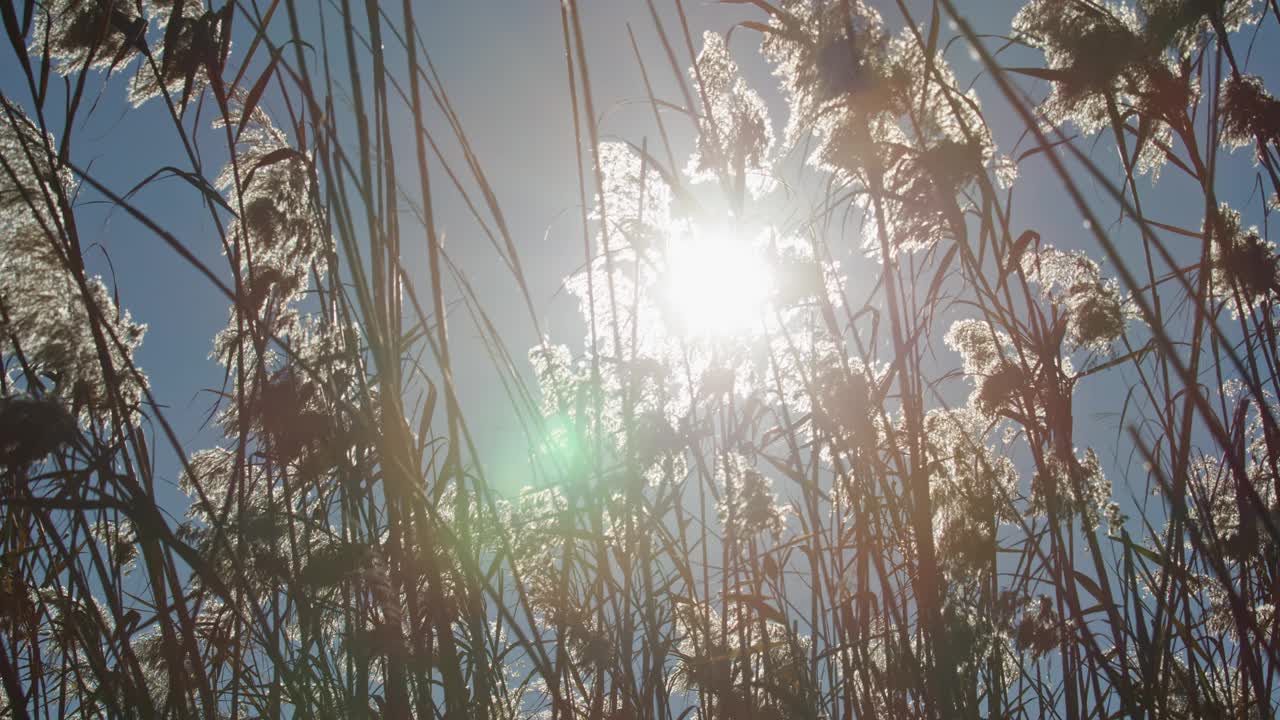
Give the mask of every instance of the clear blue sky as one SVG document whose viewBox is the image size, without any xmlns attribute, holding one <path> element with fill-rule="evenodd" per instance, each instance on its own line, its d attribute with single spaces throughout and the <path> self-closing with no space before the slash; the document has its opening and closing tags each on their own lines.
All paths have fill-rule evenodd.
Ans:
<svg viewBox="0 0 1280 720">
<path fill-rule="evenodd" d="M 560 282 L 582 263 L 573 132 L 557 1 L 551 0 L 469 0 L 450 3 L 422 3 L 418 13 L 424 38 L 505 211 L 528 274 L 537 308 L 554 340 L 577 345 L 583 335 L 574 300 L 556 292 Z M 212 336 L 226 321 L 228 305 L 206 282 L 122 211 L 94 204 L 81 209 L 81 231 L 100 246 L 87 250 L 89 264 L 115 282 L 122 304 L 150 328 L 137 358 L 190 451 L 217 442 L 216 434 L 198 430 L 215 398 L 200 391 L 219 387 L 222 371 L 208 358 Z M 675 100 L 678 96 L 643 0 L 582 3 L 595 99 L 604 135 L 657 142 L 649 107 L 638 102 L 645 95 L 627 37 L 627 21 L 633 25 L 659 96 Z M 187 168 L 180 145 L 158 102 L 133 112 L 126 102 L 123 75 L 108 80 L 91 115 L 77 131 L 76 160 L 113 188 L 128 189 L 164 164 Z M 451 252 L 461 260 L 518 359 L 535 340 L 513 282 L 455 194 L 438 181 L 440 224 Z M 464 314 L 450 318 L 458 349 L 462 398 L 482 446 L 517 446 L 521 441 L 516 422 L 503 410 L 508 404 Z M 170 178 L 141 191 L 135 201 L 213 268 L 225 268 L 215 231 L 193 190 Z M 1072 248 L 1086 241 L 1077 215 L 1040 163 L 1025 166 L 1016 204 L 1016 225 L 1038 228 L 1047 242 Z M 1090 422 L 1094 414 L 1115 411 L 1126 385 L 1117 373 L 1082 389 L 1077 422 L 1105 448 L 1115 440 L 1115 419 Z M 1201 208 L 1178 202 L 1188 188 L 1171 170 L 1145 200 L 1152 215 L 1165 222 L 1198 228 Z M 758 36 L 740 28 L 731 46 L 751 83 L 772 103 L 774 129 L 780 133 L 785 119 L 774 82 L 756 55 Z M 738 20 L 760 18 L 749 5 L 686 2 L 696 38 L 704 28 L 725 32 Z M 1222 193 L 1245 211 L 1247 223 L 1261 223 L 1258 202 L 1245 206 L 1255 177 L 1246 152 L 1227 159 L 1234 171 L 1222 174 Z M 978 30 L 1003 35 L 1019 2 L 964 2 Z M 1017 138 L 1017 124 L 1000 107 L 989 82 L 976 85 L 991 115 L 1001 149 L 1008 152 Z M 8 55 L 0 64 L 0 89 L 25 106 L 30 101 L 15 62 Z M 669 126 L 677 145 L 687 149 L 693 140 L 690 125 L 673 116 Z M 1263 67 L 1278 61 L 1274 42 L 1259 42 L 1251 62 Z M 960 43 L 950 53 L 961 79 L 973 77 L 974 68 Z M 672 0 L 655 0 L 670 30 L 676 29 Z M 893 3 L 877 3 L 891 25 L 899 15 Z M 212 154 L 205 158 L 212 178 L 224 158 Z M 238 37 L 232 51 L 233 67 L 248 41 Z M 1128 224 L 1117 235 L 1135 245 L 1137 235 Z M 399 119 L 407 149 L 413 147 L 406 118 Z M 1117 166 L 1101 149 L 1094 156 L 1106 167 Z M 425 267 L 424 252 L 407 259 L 410 266 Z M 203 123 L 211 153 L 220 145 Z M 692 59 L 677 45 L 679 61 L 686 68 Z M 1016 64 L 1033 64 L 1035 57 L 1023 55 Z M 1098 191 L 1099 208 L 1111 207 Z M 1116 472 L 1118 494 L 1125 494 Z"/>
</svg>

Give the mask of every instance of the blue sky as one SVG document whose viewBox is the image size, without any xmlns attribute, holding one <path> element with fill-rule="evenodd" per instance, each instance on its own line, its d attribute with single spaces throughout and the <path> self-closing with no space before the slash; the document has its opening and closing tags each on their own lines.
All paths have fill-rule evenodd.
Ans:
<svg viewBox="0 0 1280 720">
<path fill-rule="evenodd" d="M 457 3 L 420 3 L 418 14 L 425 41 L 503 207 L 530 280 L 535 307 L 553 340 L 576 346 L 583 335 L 574 300 L 558 290 L 560 282 L 583 262 L 573 131 L 557 1 L 549 0 L 471 0 Z M 215 433 L 200 430 L 221 380 L 221 370 L 208 358 L 213 334 L 225 324 L 228 304 L 201 277 L 122 211 L 97 203 L 86 191 L 81 230 L 97 244 L 86 250 L 90 265 L 114 282 L 123 305 L 150 328 L 137 359 L 190 452 L 217 441 Z M 676 100 L 678 94 L 643 0 L 582 3 L 593 90 L 604 136 L 658 142 L 627 33 L 628 22 L 636 34 L 658 97 Z M 156 101 L 135 112 L 128 106 L 122 73 L 95 90 L 96 106 L 79 127 L 75 160 L 112 188 L 129 189 L 163 165 L 187 166 L 180 143 Z M 461 262 L 518 359 L 536 341 L 514 283 L 456 195 L 437 181 L 439 222 L 451 254 Z M 473 429 L 483 447 L 521 448 L 523 439 L 466 316 L 460 312 L 450 318 L 459 357 L 459 384 Z M 194 191 L 172 177 L 143 188 L 133 200 L 213 268 L 225 269 L 214 228 Z M 1015 226 L 1036 227 L 1047 242 L 1066 247 L 1089 246 L 1078 215 L 1041 162 L 1025 165 L 1015 204 Z M 1108 448 L 1115 439 L 1117 403 L 1127 389 L 1125 375 L 1118 372 L 1082 387 L 1077 415 L 1085 440 Z M 1169 171 L 1144 200 L 1152 217 L 1196 229 L 1203 208 L 1185 202 L 1189 186 L 1174 171 Z M 731 45 L 750 83 L 769 100 L 777 133 L 786 121 L 775 83 L 756 53 L 758 35 L 738 28 Z M 1220 192 L 1244 210 L 1247 223 L 1261 223 L 1258 201 L 1246 206 L 1255 175 L 1246 152 L 1227 158 Z M 748 5 L 688 1 L 687 8 L 696 39 L 704 29 L 726 32 L 739 20 L 760 18 Z M 1003 35 L 1019 2 L 962 2 L 978 30 Z M 1003 151 L 1011 150 L 1020 130 L 987 81 L 976 83 Z M 30 101 L 15 62 L 0 62 L 0 89 L 26 106 Z M 677 116 L 668 120 L 678 158 L 692 145 L 692 127 Z M 1278 62 L 1276 44 L 1265 37 L 1255 46 L 1251 62 L 1263 68 Z M 206 134 L 208 176 L 214 176 L 222 162 L 206 118 L 198 130 Z M 949 53 L 962 80 L 973 76 L 976 69 L 960 42 Z M 410 267 L 425 271 L 425 236 L 405 260 Z M 1114 229 L 1121 244 L 1136 249 L 1137 234 L 1130 223 Z M 676 28 L 672 1 L 655 0 L 670 32 Z M 1105 217 L 1117 217 L 1100 189 L 1090 188 Z M 1100 142 L 1093 155 L 1105 168 L 1119 169 Z M 898 15 L 893 3 L 874 3 L 894 26 Z M 398 118 L 407 153 L 413 148 L 407 117 Z M 232 53 L 233 67 L 248 41 L 237 37 Z M 1009 64 L 1034 64 L 1036 56 L 1014 54 Z M 678 61 L 686 68 L 692 59 L 677 45 Z M 317 2 L 317 12 L 333 13 L 328 2 Z M 280 111 L 278 99 L 267 97 L 268 108 Z M 444 131 L 437 114 L 432 129 Z"/>
</svg>

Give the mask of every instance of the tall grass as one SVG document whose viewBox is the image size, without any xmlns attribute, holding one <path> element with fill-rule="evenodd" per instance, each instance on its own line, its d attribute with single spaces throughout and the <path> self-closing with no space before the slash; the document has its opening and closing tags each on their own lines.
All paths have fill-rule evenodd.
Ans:
<svg viewBox="0 0 1280 720">
<path fill-rule="evenodd" d="M 15 69 L 0 98 L 0 558 L 0 707 L 11 717 L 759 718 L 1274 717 L 1280 704 L 1277 311 L 1280 277 L 1274 245 L 1250 221 L 1280 203 L 1280 107 L 1244 45 L 1278 30 L 1275 2 L 1030 0 L 1007 29 L 974 27 L 954 0 L 871 6 L 859 0 L 746 0 L 730 36 L 693 29 L 681 0 L 636 2 L 631 48 L 653 116 L 652 136 L 604 141 L 581 4 L 558 4 L 570 106 L 558 109 L 575 130 L 583 268 L 564 282 L 580 306 L 584 339 L 548 338 L 500 199 L 419 33 L 428 12 L 414 3 L 229 3 L 48 0 L 0 7 Z M 221 439 L 213 448 L 187 448 L 133 358 L 145 331 L 87 264 L 86 201 L 106 200 L 225 298 L 228 321 L 210 345 L 223 376 L 210 416 Z M 111 187 L 88 164 L 94 148 L 76 129 L 121 84 L 137 111 L 165 114 L 183 155 L 135 169 L 139 186 Z M 528 439 L 526 489 L 503 494 L 485 473 L 484 408 L 466 406 L 454 369 L 488 358 Z M 461 204 L 502 261 L 493 273 L 516 285 L 538 346 L 512 349 L 485 291 L 449 253 L 436 219 L 444 197 Z M 136 191 L 172 178 L 201 202 L 226 264 L 203 263 L 183 228 L 164 227 Z M 1082 239 L 1055 239 L 1038 218 L 1047 198 L 1020 191 L 1019 170 L 1051 174 L 1053 199 L 1086 223 Z M 742 75 L 728 37 L 753 36 L 780 83 L 782 102 L 770 105 Z M 1229 205 L 1222 150 L 1253 153 L 1260 197 Z M 1121 388 L 1112 445 L 1076 403 Z M 1200 225 L 1177 225 L 1148 210 L 1173 181 Z M 970 47 L 990 95 L 978 98 L 949 65 L 953 45 Z M 1016 147 L 998 148 L 984 108 L 1001 108 L 1025 130 Z M 176 481 L 189 501 L 180 520 L 157 488 Z"/>
</svg>

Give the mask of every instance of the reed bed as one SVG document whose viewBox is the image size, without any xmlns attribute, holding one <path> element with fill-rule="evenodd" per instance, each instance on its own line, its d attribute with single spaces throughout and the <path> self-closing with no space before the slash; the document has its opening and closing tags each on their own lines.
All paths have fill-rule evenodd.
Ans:
<svg viewBox="0 0 1280 720">
<path fill-rule="evenodd" d="M 578 202 L 562 241 L 581 248 L 581 269 L 563 281 L 581 316 L 582 338 L 547 336 L 516 230 L 419 31 L 433 16 L 424 3 L 152 0 L 34 0 L 0 6 L 9 43 L 0 129 L 0 712 L 8 717 L 735 719 L 740 718 L 1271 718 L 1280 710 L 1280 497 L 1277 353 L 1280 269 L 1265 219 L 1280 203 L 1280 105 L 1252 45 L 1280 31 L 1275 0 L 1029 0 L 1008 27 L 979 27 L 959 1 L 736 0 L 733 28 L 693 28 L 682 0 L 635 0 L 627 59 L 642 75 L 651 134 L 610 140 L 601 125 L 584 2 L 557 2 L 569 107 L 549 108 L 575 129 Z M 190 447 L 134 359 L 146 327 L 86 260 L 97 240 L 82 218 L 97 201 L 134 225 L 164 260 L 215 288 L 228 318 L 209 346 L 222 375 L 209 403 L 209 447 Z M 131 185 L 106 182 L 92 164 L 94 139 L 76 133 L 106 93 L 125 93 L 137 112 L 162 113 L 182 153 L 130 171 Z M 469 406 L 454 370 L 487 362 L 526 438 L 523 490 L 503 491 L 487 473 L 492 408 Z M 202 259 L 188 228 L 167 226 L 139 193 L 191 193 L 222 248 L 219 263 Z M 446 201 L 469 214 L 468 236 L 490 244 L 500 262 L 485 278 L 463 271 L 436 219 Z M 515 348 L 487 289 L 513 283 L 538 345 Z M 755 86 L 738 68 L 749 51 L 771 67 L 779 92 Z M 1049 204 L 1084 224 L 1073 236 L 1041 216 Z M 1021 135 L 997 144 L 988 112 L 1012 119 Z M 1232 155 L 1251 154 L 1253 179 L 1225 178 Z M 1102 395 L 1117 412 L 1102 431 L 1089 411 Z M 960 77 L 951 60 L 967 50 L 981 83 Z M 1166 192 L 1197 225 L 1162 217 Z M 186 505 L 162 499 L 176 483 Z"/>
</svg>

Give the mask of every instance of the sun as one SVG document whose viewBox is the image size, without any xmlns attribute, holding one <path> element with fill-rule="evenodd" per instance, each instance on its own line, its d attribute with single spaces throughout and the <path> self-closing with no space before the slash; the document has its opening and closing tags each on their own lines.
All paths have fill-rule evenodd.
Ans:
<svg viewBox="0 0 1280 720">
<path fill-rule="evenodd" d="M 666 303 L 680 332 L 692 337 L 721 339 L 752 334 L 762 326 L 774 284 L 773 271 L 760 249 L 747 238 L 736 235 L 725 228 L 696 228 L 673 238 L 668 247 L 666 276 L 663 289 Z"/>
</svg>

